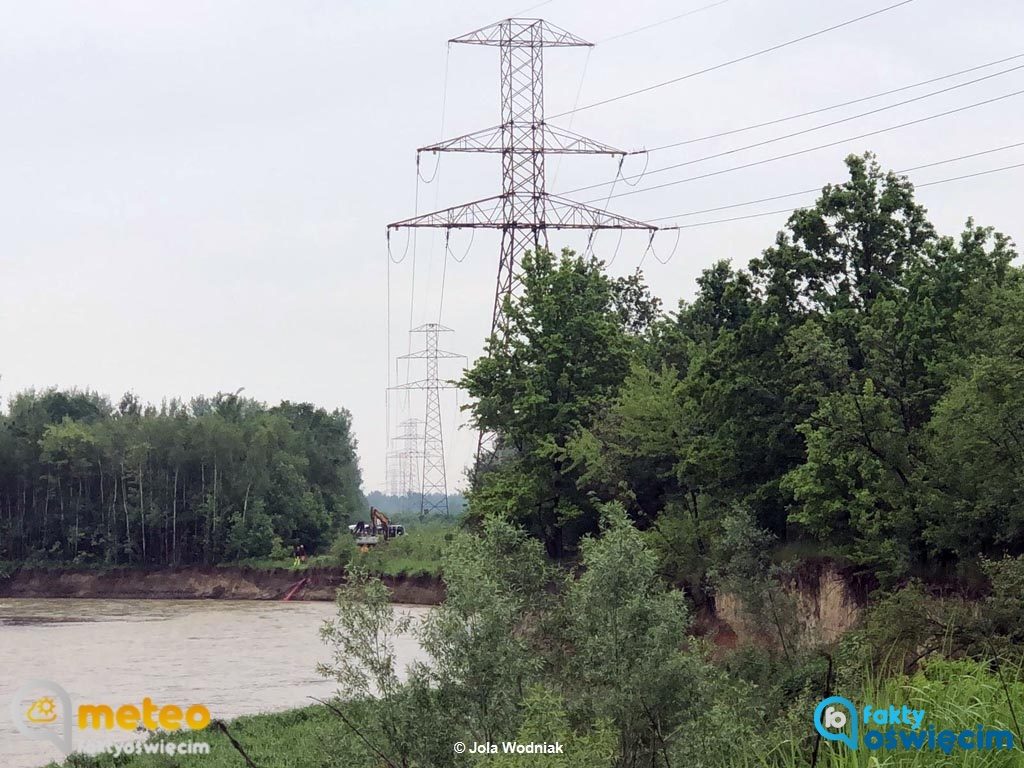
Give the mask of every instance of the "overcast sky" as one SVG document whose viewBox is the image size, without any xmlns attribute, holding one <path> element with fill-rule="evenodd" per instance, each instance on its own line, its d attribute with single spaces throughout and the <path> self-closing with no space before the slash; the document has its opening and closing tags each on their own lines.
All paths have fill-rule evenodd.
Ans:
<svg viewBox="0 0 1024 768">
<path fill-rule="evenodd" d="M 527 9 L 530 0 L 427 2 L 314 0 L 39 2 L 5 2 L 0 32 L 0 376 L 0 395 L 50 385 L 88 387 L 118 398 L 127 389 L 147 400 L 237 390 L 272 403 L 284 398 L 352 410 L 366 489 L 383 488 L 386 445 L 385 390 L 389 368 L 385 223 L 413 215 L 417 190 L 414 147 L 499 122 L 497 49 L 446 45 L 446 39 Z M 553 121 L 625 150 L 657 146 L 823 107 L 1023 53 L 1024 4 L 1016 0 L 917 0 L 901 8 L 734 66 Z M 633 34 L 610 38 L 713 2 L 552 0 L 528 11 L 599 44 L 593 49 L 548 50 L 545 61 L 547 112 L 551 115 L 717 64 L 891 4 L 896 0 L 736 0 Z M 843 178 L 842 156 L 871 148 L 887 167 L 901 169 L 1024 141 L 1024 95 L 892 132 L 721 176 L 610 200 L 608 208 L 636 218 L 660 217 L 806 189 Z M 391 354 L 409 351 L 408 327 L 439 318 L 454 330 L 441 345 L 476 357 L 490 322 L 497 253 L 497 237 L 454 232 L 446 271 L 444 237 L 424 232 L 406 252 L 404 234 L 393 239 L 391 275 Z M 668 265 L 646 257 L 644 273 L 669 308 L 690 295 L 698 272 L 722 257 L 742 265 L 770 244 L 785 214 L 685 230 Z M 826 143 L 1024 89 L 1024 68 L 941 95 L 795 138 L 645 178 L 642 187 Z M 955 234 L 969 215 L 1022 240 L 1021 169 L 919 190 L 940 232 Z M 651 169 L 767 139 L 1023 64 L 1023 58 L 970 75 L 775 126 L 651 154 Z M 500 167 L 494 156 L 448 154 L 432 184 L 419 183 L 419 212 L 499 193 Z M 548 191 L 557 192 L 613 179 L 616 160 L 585 157 L 548 161 Z M 1024 161 L 1023 147 L 911 173 L 921 183 Z M 449 476 L 458 482 L 476 442 L 467 429 L 456 431 L 455 393 L 445 399 Z M 611 269 L 619 275 L 636 269 L 646 248 L 645 235 L 626 235 Z M 687 218 L 686 223 L 799 206 L 813 195 Z M 391 423 L 422 412 L 423 399 L 392 397 Z M 606 233 L 594 241 L 597 254 L 611 259 L 617 237 Z M 552 234 L 551 246 L 585 246 L 586 237 Z M 656 255 L 668 257 L 676 236 L 657 238 Z M 421 172 L 429 180 L 436 161 L 427 156 Z M 607 194 L 603 188 L 578 194 L 584 201 Z M 642 170 L 642 160 L 629 158 L 625 172 Z"/>
</svg>

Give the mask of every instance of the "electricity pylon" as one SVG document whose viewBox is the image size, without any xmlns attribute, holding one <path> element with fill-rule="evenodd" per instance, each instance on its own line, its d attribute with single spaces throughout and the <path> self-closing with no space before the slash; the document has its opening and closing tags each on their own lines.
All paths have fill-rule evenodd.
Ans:
<svg viewBox="0 0 1024 768">
<path fill-rule="evenodd" d="M 395 486 L 404 511 L 411 511 L 406 505 L 419 490 L 419 460 L 422 454 L 417 445 L 421 439 L 419 428 L 420 420 L 412 418 L 402 421 L 398 426 L 399 433 L 391 440 L 397 447 L 389 453 L 389 458 L 394 457 Z"/>
<path fill-rule="evenodd" d="M 547 193 L 545 186 L 545 158 L 546 154 L 626 155 L 623 151 L 544 122 L 543 49 L 549 47 L 591 47 L 588 42 L 541 19 L 509 18 L 448 41 L 454 43 L 499 47 L 501 60 L 501 125 L 422 147 L 417 152 L 464 152 L 500 153 L 502 158 L 502 193 L 498 195 L 388 224 L 387 232 L 401 228 L 489 228 L 503 232 L 490 331 L 501 341 L 507 340 L 506 302 L 518 293 L 517 261 L 524 252 L 547 246 L 547 229 L 612 230 L 645 230 L 654 235 L 655 226 Z M 478 462 L 493 438 L 482 432 L 478 449 Z"/>
<path fill-rule="evenodd" d="M 387 494 L 393 497 L 401 497 L 402 493 L 402 459 L 401 452 L 397 450 L 389 450 L 386 456 L 385 481 L 385 486 L 387 490 Z"/>
<path fill-rule="evenodd" d="M 449 511 L 440 398 L 440 390 L 455 387 L 439 379 L 439 359 L 464 358 L 461 354 L 440 350 L 438 342 L 440 333 L 453 330 L 437 323 L 427 323 L 411 330 L 411 333 L 425 333 L 426 342 L 424 349 L 401 356 L 398 360 L 426 360 L 426 379 L 392 387 L 399 390 L 424 390 L 426 394 L 426 407 L 422 440 L 422 472 L 420 486 L 420 516 L 442 511 L 447 517 Z"/>
</svg>

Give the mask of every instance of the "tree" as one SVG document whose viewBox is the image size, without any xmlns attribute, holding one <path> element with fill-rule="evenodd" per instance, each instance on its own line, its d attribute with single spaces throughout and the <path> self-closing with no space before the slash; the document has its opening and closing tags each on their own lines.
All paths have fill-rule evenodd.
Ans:
<svg viewBox="0 0 1024 768">
<path fill-rule="evenodd" d="M 896 578 L 924 556 L 916 531 L 920 530 L 917 508 L 918 486 L 915 481 L 917 467 L 912 461 L 913 452 L 909 444 L 917 437 L 905 429 L 896 404 L 876 391 L 872 381 L 868 378 L 860 392 L 832 394 L 822 399 L 822 404 L 811 419 L 800 428 L 807 440 L 807 461 L 787 475 L 786 484 L 799 505 L 791 515 L 792 520 L 801 524 L 818 538 L 839 546 L 857 562 L 871 566 L 883 578 Z"/>
<path fill-rule="evenodd" d="M 653 765 L 659 754 L 667 761 L 670 737 L 696 704 L 696 680 L 701 663 L 682 649 L 690 619 L 680 592 L 668 591 L 657 574 L 657 559 L 631 524 L 620 505 L 610 504 L 602 508 L 602 534 L 583 541 L 581 570 L 565 584 L 566 642 L 571 649 L 565 669 L 568 700 L 575 702 L 589 722 L 610 721 L 617 732 L 617 766 Z"/>
<path fill-rule="evenodd" d="M 449 693 L 452 701 L 449 718 L 458 733 L 471 734 L 477 741 L 497 741 L 518 722 L 524 689 L 539 681 L 543 666 L 541 649 L 532 642 L 531 635 L 538 627 L 546 602 L 546 590 L 550 575 L 538 542 L 528 537 L 524 531 L 497 517 L 490 516 L 484 520 L 480 537 L 461 532 L 449 544 L 442 565 L 446 586 L 446 599 L 424 622 L 420 636 L 422 645 L 433 661 L 429 676 L 435 685 Z"/>
<path fill-rule="evenodd" d="M 574 732 L 569 721 L 565 701 L 554 691 L 542 685 L 535 685 L 527 690 L 523 703 L 523 721 L 515 740 L 521 744 L 561 744 L 563 751 L 557 754 L 504 754 L 484 757 L 478 764 L 483 768 L 610 768 L 614 765 L 615 747 L 615 733 L 607 722 L 601 723 L 583 733 Z"/>
<path fill-rule="evenodd" d="M 1019 384 L 1024 378 L 1024 364 L 1018 355 L 976 358 L 968 376 L 957 382 L 938 405 L 929 427 L 930 486 L 925 538 L 937 552 L 952 552 L 961 559 L 1024 552 L 1024 498 L 1020 495 L 1024 484 L 1024 395 Z"/>
<path fill-rule="evenodd" d="M 826 185 L 814 206 L 794 212 L 788 221 L 789 232 L 780 232 L 773 247 L 751 262 L 751 272 L 764 289 L 767 301 L 780 313 L 804 314 L 809 311 L 834 316 L 840 325 L 849 320 L 852 314 L 868 308 L 875 300 L 899 290 L 907 265 L 919 257 L 934 240 L 934 229 L 927 219 L 925 209 L 914 201 L 913 185 L 907 179 L 892 172 L 884 172 L 871 153 L 860 156 L 852 155 L 845 159 L 851 180 L 841 185 Z"/>
<path fill-rule="evenodd" d="M 613 280 L 604 274 L 600 260 L 585 259 L 565 250 L 559 258 L 544 249 L 525 256 L 521 263 L 522 296 L 506 303 L 507 334 L 489 338 L 486 355 L 464 374 L 461 384 L 476 401 L 471 407 L 473 424 L 480 429 L 498 433 L 508 460 L 493 473 L 482 473 L 469 505 L 475 514 L 486 513 L 498 502 L 541 537 L 553 557 L 562 554 L 568 527 L 569 543 L 583 531 L 593 530 L 597 519 L 593 507 L 577 490 L 566 449 L 571 439 L 590 422 L 614 395 L 629 369 L 631 356 L 639 344 L 637 334 L 655 314 L 657 305 L 637 278 Z"/>
<path fill-rule="evenodd" d="M 304 544 L 310 551 L 331 539 L 354 509 L 360 506 L 360 477 L 349 415 L 342 411 L 328 412 L 308 404 L 284 404 L 275 408 L 230 394 L 196 399 L 187 404 L 174 400 L 152 407 L 129 392 L 116 409 L 95 393 L 49 390 L 14 395 L 0 422 L 0 559 L 121 563 L 155 565 L 221 561 L 269 554 L 275 539 Z"/>
</svg>

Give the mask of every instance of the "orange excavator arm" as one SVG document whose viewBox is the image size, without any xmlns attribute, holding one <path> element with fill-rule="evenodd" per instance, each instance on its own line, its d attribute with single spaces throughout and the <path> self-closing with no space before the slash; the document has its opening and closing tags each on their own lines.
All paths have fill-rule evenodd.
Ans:
<svg viewBox="0 0 1024 768">
<path fill-rule="evenodd" d="M 370 511 L 371 525 L 375 528 L 382 528 L 385 540 L 390 537 L 390 519 L 382 513 L 375 507 L 371 507 Z"/>
</svg>

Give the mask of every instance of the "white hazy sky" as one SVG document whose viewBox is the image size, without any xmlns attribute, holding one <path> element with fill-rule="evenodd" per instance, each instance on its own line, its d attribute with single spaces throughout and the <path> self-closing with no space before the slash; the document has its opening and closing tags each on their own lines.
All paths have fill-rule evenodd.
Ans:
<svg viewBox="0 0 1024 768">
<path fill-rule="evenodd" d="M 8 3 L 0 24 L 0 395 L 48 385 L 90 387 L 117 398 L 128 389 L 149 400 L 238 389 L 263 401 L 302 400 L 353 411 L 367 491 L 383 487 L 386 444 L 385 391 L 388 372 L 386 223 L 414 214 L 414 148 L 441 138 L 443 94 L 448 94 L 443 134 L 451 136 L 498 123 L 498 52 L 492 48 L 446 45 L 446 39 L 524 10 L 530 0 L 458 0 L 453 2 L 204 0 Z M 1020 0 L 917 0 L 891 12 L 734 66 L 552 122 L 626 149 L 655 146 L 826 106 L 1023 53 L 1024 5 Z M 736 0 L 619 39 L 600 41 L 711 2 L 551 0 L 529 11 L 598 44 L 594 49 L 549 50 L 545 58 L 548 115 L 596 101 L 715 64 L 889 5 L 895 0 Z M 611 200 L 608 208 L 636 218 L 657 217 L 820 186 L 843 177 L 842 156 L 871 148 L 886 166 L 901 169 L 1024 140 L 1024 95 L 929 122 L 735 173 Z M 454 329 L 442 346 L 476 357 L 489 326 L 496 263 L 497 237 L 454 232 L 446 272 L 443 308 L 439 300 L 445 253 L 443 236 L 423 232 L 403 263 L 391 266 L 391 353 L 409 351 L 408 327 L 439 318 Z M 644 262 L 645 275 L 669 308 L 690 295 L 698 272 L 721 257 L 740 265 L 769 245 L 785 214 L 686 230 L 670 263 Z M 820 144 L 1024 89 L 1024 69 L 909 105 L 753 150 L 648 178 L 654 184 Z M 940 232 L 956 233 L 969 214 L 1021 240 L 1021 169 L 919 190 Z M 433 184 L 419 184 L 420 212 L 498 193 L 501 187 L 497 157 L 448 154 Z M 972 75 L 792 122 L 651 155 L 655 168 L 798 130 L 1021 64 L 1022 59 Z M 557 192 L 613 178 L 616 160 L 586 157 L 548 160 L 548 190 Z M 476 442 L 456 414 L 454 392 L 444 402 L 450 477 L 459 480 Z M 926 182 L 1024 161 L 1024 147 L 912 173 L 915 181 Z M 645 250 L 644 235 L 626 235 L 611 271 L 632 272 Z M 391 422 L 422 413 L 422 398 L 392 398 Z M 803 198 L 685 219 L 690 222 L 799 205 Z M 597 255 L 612 257 L 617 236 L 605 233 L 594 242 Z M 583 247 L 586 237 L 554 234 L 551 245 Z M 657 255 L 667 257 L 675 235 L 656 240 Z M 392 243 L 396 260 L 405 250 L 404 234 Z M 425 156 L 423 172 L 429 179 L 435 160 Z"/>
</svg>

